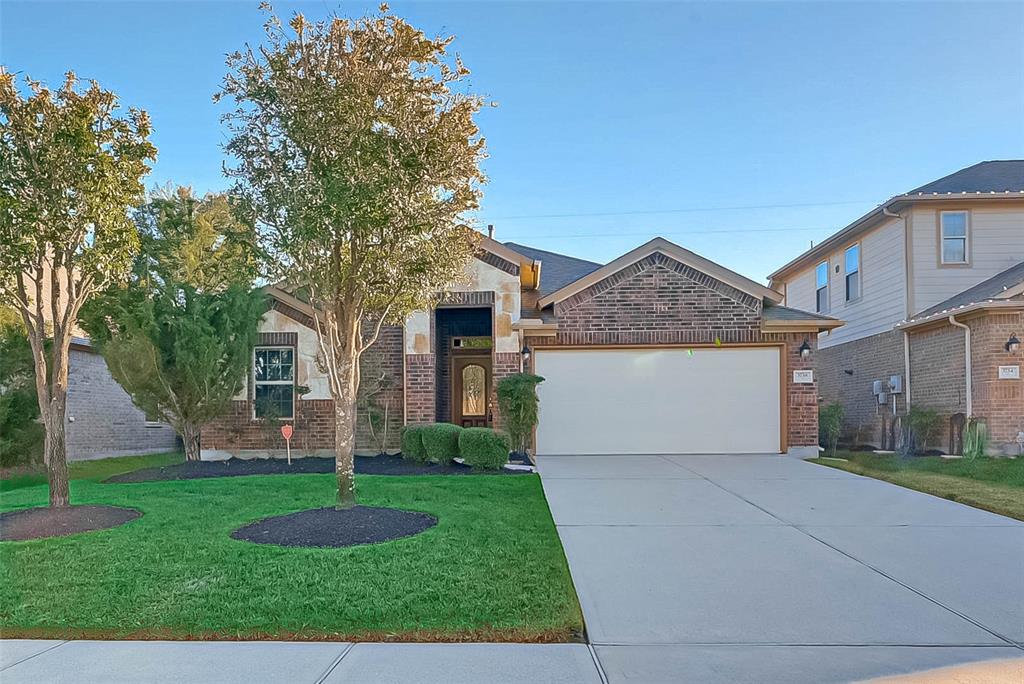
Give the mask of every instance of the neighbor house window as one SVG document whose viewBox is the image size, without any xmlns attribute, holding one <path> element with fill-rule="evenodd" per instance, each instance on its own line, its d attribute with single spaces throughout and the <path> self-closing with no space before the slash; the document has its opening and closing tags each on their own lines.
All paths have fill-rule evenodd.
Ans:
<svg viewBox="0 0 1024 684">
<path fill-rule="evenodd" d="M 821 262 L 816 269 L 816 311 L 820 313 L 829 313 L 828 270 L 828 262 Z"/>
<path fill-rule="evenodd" d="M 256 418 L 270 418 L 289 419 L 294 417 L 294 349 L 290 347 L 257 347 L 254 352 L 254 414 Z"/>
<path fill-rule="evenodd" d="M 949 211 L 940 213 L 940 234 L 941 264 L 966 264 L 968 260 L 968 213 L 964 211 Z"/>
<path fill-rule="evenodd" d="M 844 258 L 845 266 L 845 298 L 848 303 L 856 300 L 860 297 L 861 289 L 859 262 L 860 245 L 856 244 L 846 249 Z"/>
</svg>

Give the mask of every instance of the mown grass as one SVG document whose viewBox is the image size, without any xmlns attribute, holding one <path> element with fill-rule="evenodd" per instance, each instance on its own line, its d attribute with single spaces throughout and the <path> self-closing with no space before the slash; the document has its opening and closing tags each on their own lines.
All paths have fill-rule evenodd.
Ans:
<svg viewBox="0 0 1024 684">
<path fill-rule="evenodd" d="M 129 456 L 69 462 L 69 475 L 71 479 L 83 479 L 100 481 L 115 475 L 144 468 L 165 466 L 180 463 L 185 459 L 182 452 L 167 452 L 154 454 Z M 11 491 L 40 484 L 46 484 L 47 480 L 45 471 L 14 475 L 0 480 L 0 492 Z"/>
<path fill-rule="evenodd" d="M 1024 520 L 1024 459 L 1000 459 L 988 458 L 966 459 L 947 459 L 939 457 L 919 457 L 903 458 L 896 456 L 857 452 L 838 452 L 837 457 L 848 460 L 813 459 L 820 464 L 875 478 L 1020 520 Z"/>
<path fill-rule="evenodd" d="M 45 540 L 0 543 L 0 629 L 6 637 L 181 638 L 286 638 L 290 639 L 567 641 L 580 638 L 582 617 L 558 537 L 537 476 L 357 476 L 358 495 L 362 504 L 428 512 L 438 518 L 438 525 L 415 537 L 346 549 L 305 549 L 258 545 L 229 538 L 233 529 L 260 518 L 333 504 L 332 475 L 277 475 L 131 484 L 106 484 L 82 479 L 71 482 L 72 502 L 129 506 L 145 515 L 119 528 Z M 46 486 L 33 486 L 0 495 L 0 511 L 46 504 Z"/>
</svg>

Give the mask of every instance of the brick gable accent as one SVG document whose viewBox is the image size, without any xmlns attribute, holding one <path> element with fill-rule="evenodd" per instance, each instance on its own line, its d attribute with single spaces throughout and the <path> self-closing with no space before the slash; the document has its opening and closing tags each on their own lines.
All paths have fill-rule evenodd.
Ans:
<svg viewBox="0 0 1024 684">
<path fill-rule="evenodd" d="M 515 276 L 520 275 L 520 269 L 519 264 L 511 262 L 484 249 L 479 249 L 474 257 L 485 263 Z"/>
<path fill-rule="evenodd" d="M 755 298 L 658 252 L 625 268 L 554 306 L 558 327 L 558 344 L 683 344 L 756 342 L 760 340 L 761 303 Z"/>
</svg>

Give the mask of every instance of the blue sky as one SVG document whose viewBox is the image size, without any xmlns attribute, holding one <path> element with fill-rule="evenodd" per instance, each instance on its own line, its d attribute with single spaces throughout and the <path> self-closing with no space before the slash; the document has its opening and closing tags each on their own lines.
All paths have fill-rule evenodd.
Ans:
<svg viewBox="0 0 1024 684">
<path fill-rule="evenodd" d="M 885 199 L 983 159 L 1024 158 L 1024 9 L 1021 3 L 609 3 L 485 2 L 391 2 L 392 8 L 428 33 L 456 34 L 455 47 L 473 73 L 472 86 L 500 104 L 479 117 L 492 156 L 485 165 L 490 180 L 477 221 L 496 224 L 497 237 L 604 262 L 658 234 L 757 280 Z M 224 189 L 221 114 L 225 108 L 210 101 L 224 73 L 224 54 L 262 37 L 258 2 L 10 2 L 0 1 L 0 60 L 8 69 L 55 83 L 68 67 L 118 92 L 124 102 L 150 111 L 159 157 L 149 182 L 190 184 L 200 191 Z M 316 19 L 332 11 L 359 15 L 375 5 L 323 1 L 274 5 L 283 15 L 298 10 Z"/>
</svg>

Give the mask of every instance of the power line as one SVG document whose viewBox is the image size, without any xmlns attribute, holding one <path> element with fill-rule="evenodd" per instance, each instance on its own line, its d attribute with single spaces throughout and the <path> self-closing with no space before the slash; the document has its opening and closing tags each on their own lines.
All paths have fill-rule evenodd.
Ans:
<svg viewBox="0 0 1024 684">
<path fill-rule="evenodd" d="M 848 205 L 857 204 L 867 204 L 869 201 L 840 201 L 836 202 L 828 202 L 752 205 L 713 206 L 660 209 L 654 210 L 633 210 L 606 212 L 591 212 L 551 214 L 517 215 L 481 217 L 482 221 L 541 219 L 574 218 L 587 217 L 602 217 L 688 213 L 736 210 L 769 209 Z"/>
<path fill-rule="evenodd" d="M 754 233 L 793 232 L 826 231 L 833 232 L 837 229 L 833 227 L 800 227 L 798 228 L 761 228 L 739 229 L 709 230 L 669 230 L 665 231 L 655 230 L 639 231 L 641 232 L 620 231 L 612 233 L 583 233 L 563 234 L 548 231 L 543 233 L 527 234 L 517 233 L 510 237 L 510 241 L 520 238 L 527 238 L 533 240 L 549 238 L 554 239 L 571 239 L 601 237 L 608 237 L 646 235 L 717 235 Z"/>
</svg>

